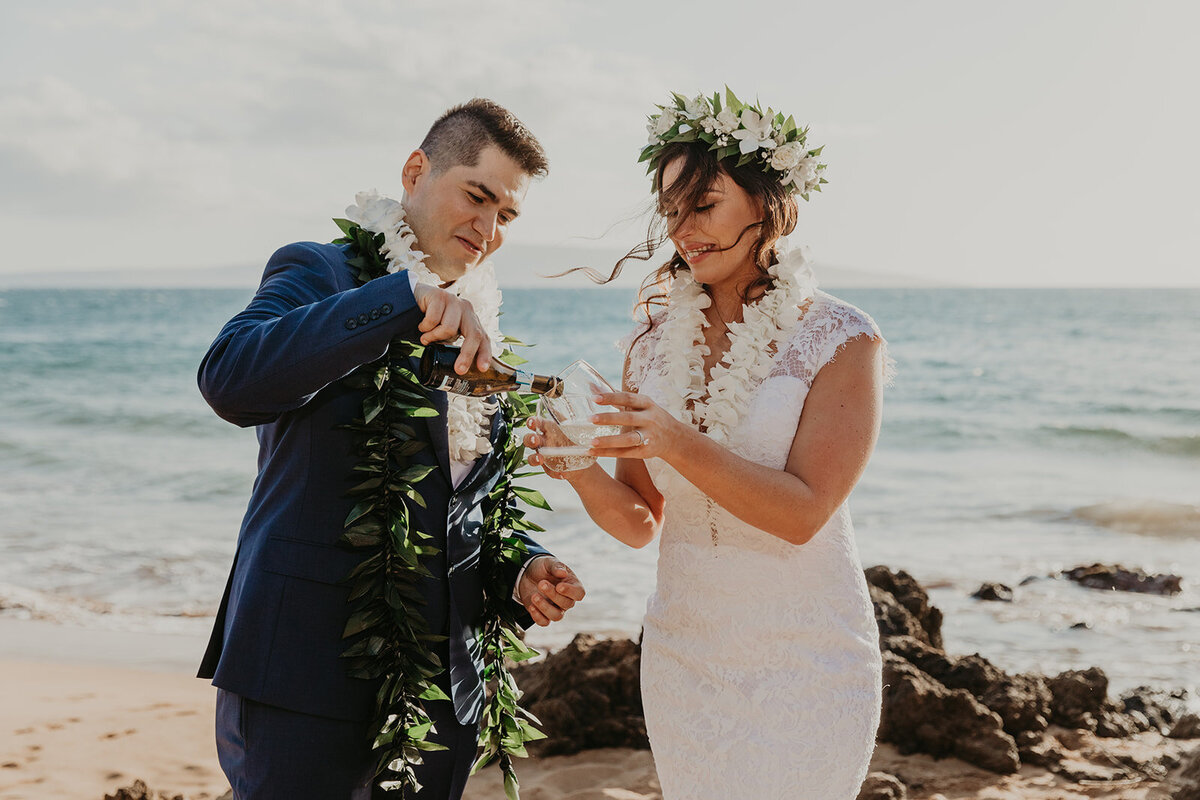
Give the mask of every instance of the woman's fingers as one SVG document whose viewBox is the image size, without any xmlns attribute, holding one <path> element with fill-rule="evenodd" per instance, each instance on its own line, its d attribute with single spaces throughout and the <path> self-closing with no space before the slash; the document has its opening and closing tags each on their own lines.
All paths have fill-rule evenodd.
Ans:
<svg viewBox="0 0 1200 800">
<path fill-rule="evenodd" d="M 653 402 L 636 393 L 624 392 L 611 392 L 609 393 L 598 393 L 595 397 L 596 402 L 603 405 L 612 405 L 617 407 L 638 410 L 648 409 Z"/>
<path fill-rule="evenodd" d="M 639 412 L 624 411 L 622 412 L 603 412 L 593 415 L 591 420 L 594 424 L 601 425 L 619 425 L 634 426 L 645 425 L 648 421 L 647 416 Z"/>
</svg>

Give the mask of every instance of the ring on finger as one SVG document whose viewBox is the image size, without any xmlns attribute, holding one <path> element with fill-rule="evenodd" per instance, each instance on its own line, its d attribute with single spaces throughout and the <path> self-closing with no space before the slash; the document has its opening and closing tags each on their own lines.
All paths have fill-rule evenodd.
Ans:
<svg viewBox="0 0 1200 800">
<path fill-rule="evenodd" d="M 650 440 L 644 433 L 641 429 L 634 429 L 632 432 L 638 436 L 639 441 L 637 445 L 634 445 L 640 447 L 648 445 Z"/>
</svg>

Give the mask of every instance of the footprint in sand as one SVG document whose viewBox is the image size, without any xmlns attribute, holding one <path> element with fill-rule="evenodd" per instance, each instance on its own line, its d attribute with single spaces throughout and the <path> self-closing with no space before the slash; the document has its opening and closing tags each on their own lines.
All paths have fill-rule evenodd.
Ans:
<svg viewBox="0 0 1200 800">
<path fill-rule="evenodd" d="M 123 773 L 119 772 L 111 772 L 106 775 L 105 781 L 115 781 L 120 779 L 124 777 Z"/>
<path fill-rule="evenodd" d="M 0 768 L 7 769 L 16 769 L 20 768 L 20 764 L 16 762 L 5 762 L 7 763 L 0 764 Z"/>
<path fill-rule="evenodd" d="M 129 735 L 136 734 L 138 730 L 130 728 L 122 732 L 108 732 L 99 737 L 102 739 L 113 739 Z"/>
<path fill-rule="evenodd" d="M 165 709 L 166 708 L 171 708 L 174 704 L 166 702 L 159 702 L 145 707 L 133 709 L 131 710 L 135 713 Z"/>
<path fill-rule="evenodd" d="M 30 734 L 34 732 L 34 728 L 30 727 L 28 728 L 24 728 L 14 731 L 14 735 L 21 735 Z"/>
</svg>

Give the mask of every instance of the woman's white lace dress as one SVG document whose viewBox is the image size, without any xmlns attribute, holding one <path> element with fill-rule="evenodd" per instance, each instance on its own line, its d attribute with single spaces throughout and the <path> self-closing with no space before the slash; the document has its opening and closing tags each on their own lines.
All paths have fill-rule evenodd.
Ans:
<svg viewBox="0 0 1200 800">
<path fill-rule="evenodd" d="M 721 508 L 659 458 L 646 464 L 666 503 L 655 590 L 647 604 L 642 655 L 642 692 L 648 732 L 665 800 L 854 800 L 865 776 L 874 745 L 881 704 L 881 665 L 876 624 L 845 504 L 809 542 L 796 547 L 743 522 Z M 874 322 L 863 311 L 818 291 L 804 317 L 778 347 L 770 373 L 747 397 L 748 407 L 727 444 L 735 454 L 782 471 L 813 378 L 847 340 L 860 335 L 881 336 Z M 658 325 L 633 345 L 626 380 L 658 403 L 664 402 L 663 356 L 656 351 L 662 326 Z"/>
</svg>

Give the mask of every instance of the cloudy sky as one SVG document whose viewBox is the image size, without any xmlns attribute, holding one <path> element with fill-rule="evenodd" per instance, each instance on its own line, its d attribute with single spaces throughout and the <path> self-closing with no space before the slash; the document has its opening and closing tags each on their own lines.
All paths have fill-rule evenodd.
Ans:
<svg viewBox="0 0 1200 800">
<path fill-rule="evenodd" d="M 803 207 L 799 234 L 821 263 L 875 272 L 978 285 L 1200 285 L 1195 255 L 1200 249 L 1200 105 L 1194 100 L 1200 62 L 1194 45 L 1200 10 L 1190 2 L 1035 2 L 657 3 L 608 0 L 406 1 L 109 0 L 105 2 L 6 3 L 0 50 L 0 273 L 111 268 L 170 269 L 259 265 L 282 242 L 335 236 L 331 222 L 360 188 L 399 194 L 399 167 L 438 112 L 475 94 L 494 98 L 515 111 L 541 138 L 552 160 L 552 176 L 532 189 L 510 242 L 621 249 L 637 241 L 649 186 L 636 156 L 645 139 L 645 115 L 673 89 L 688 94 L 729 86 L 811 124 L 810 140 L 826 144 L 828 190 Z"/>
</svg>

